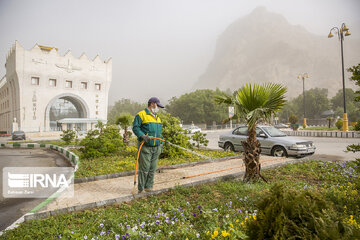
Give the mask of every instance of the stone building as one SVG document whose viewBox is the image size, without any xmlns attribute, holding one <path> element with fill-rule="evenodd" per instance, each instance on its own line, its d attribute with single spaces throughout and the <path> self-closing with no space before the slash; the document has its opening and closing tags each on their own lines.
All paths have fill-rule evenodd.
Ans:
<svg viewBox="0 0 360 240">
<path fill-rule="evenodd" d="M 6 74 L 0 81 L 0 132 L 9 133 L 18 129 L 34 135 L 47 135 L 71 128 L 77 128 L 85 131 L 92 128 L 99 120 L 105 122 L 107 118 L 108 94 L 112 78 L 112 59 L 103 62 L 98 55 L 91 61 L 84 52 L 79 58 L 74 57 L 69 50 L 64 56 L 60 55 L 57 48 L 36 45 L 30 50 L 26 50 L 16 41 L 6 57 Z"/>
</svg>

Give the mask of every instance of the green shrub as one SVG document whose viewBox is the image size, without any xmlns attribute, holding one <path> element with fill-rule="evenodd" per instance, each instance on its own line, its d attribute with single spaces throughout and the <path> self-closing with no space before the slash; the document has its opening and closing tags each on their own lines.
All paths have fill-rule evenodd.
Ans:
<svg viewBox="0 0 360 240">
<path fill-rule="evenodd" d="M 179 146 L 186 148 L 191 148 L 191 145 L 189 141 L 189 137 L 184 134 L 184 130 L 180 127 L 180 120 L 177 118 L 172 116 L 168 113 L 164 114 L 163 113 L 159 113 L 159 117 L 161 118 L 163 131 L 163 139 Z M 161 157 L 173 158 L 181 156 L 185 154 L 185 151 L 180 149 L 173 146 L 165 145 Z"/>
<path fill-rule="evenodd" d="M 201 145 L 205 146 L 206 148 L 207 144 L 208 146 L 209 140 L 206 139 L 206 136 L 207 134 L 199 132 L 194 133 L 191 137 L 192 140 L 194 141 L 193 146 L 195 146 L 199 149 Z"/>
<path fill-rule="evenodd" d="M 289 118 L 289 122 L 292 124 L 296 124 L 298 121 L 298 117 L 296 115 L 292 114 L 291 114 Z"/>
<path fill-rule="evenodd" d="M 343 126 L 343 122 L 342 119 L 338 119 L 340 120 L 337 120 L 335 124 L 338 129 L 341 130 Z"/>
<path fill-rule="evenodd" d="M 60 135 L 62 140 L 64 141 L 66 145 L 68 145 L 75 139 L 76 133 L 74 130 L 70 129 L 66 130 L 61 131 L 64 132 Z"/>
<path fill-rule="evenodd" d="M 354 127 L 355 132 L 356 131 L 360 131 L 360 119 Z"/>
<path fill-rule="evenodd" d="M 122 140 L 123 140 L 119 132 L 119 128 L 115 125 L 108 125 L 104 126 L 98 126 L 102 128 L 88 131 L 86 137 L 79 143 L 85 147 L 80 149 L 82 153 L 82 157 L 87 158 L 92 158 L 106 156 L 116 153 L 123 149 L 125 145 Z"/>
<path fill-rule="evenodd" d="M 349 225 L 345 224 L 336 216 L 335 212 L 330 203 L 325 200 L 323 196 L 316 192 L 306 190 L 302 191 L 286 190 L 284 186 L 280 185 L 275 185 L 270 189 L 270 193 L 258 203 L 258 212 L 256 220 L 247 222 L 248 230 L 248 235 L 250 239 L 355 239 L 359 231 Z"/>
</svg>

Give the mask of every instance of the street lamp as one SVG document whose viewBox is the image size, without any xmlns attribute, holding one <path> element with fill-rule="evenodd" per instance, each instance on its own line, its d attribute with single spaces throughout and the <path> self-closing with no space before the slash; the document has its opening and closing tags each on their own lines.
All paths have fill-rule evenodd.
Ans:
<svg viewBox="0 0 360 240">
<path fill-rule="evenodd" d="M 302 73 L 304 74 L 299 74 L 297 77 L 297 79 L 302 79 L 303 81 L 303 111 L 304 109 L 303 118 L 304 118 L 303 123 L 303 127 L 306 128 L 307 126 L 306 122 L 305 107 L 305 88 L 304 81 L 305 83 L 305 78 L 309 78 L 309 75 L 306 73 Z"/>
<path fill-rule="evenodd" d="M 337 27 L 333 27 L 330 31 L 328 38 L 332 38 L 334 36 L 332 32 L 333 32 L 338 35 L 338 38 L 341 44 L 341 53 L 342 69 L 342 73 L 343 93 L 343 102 L 344 106 L 343 123 L 343 131 L 348 131 L 348 121 L 346 109 L 345 92 L 345 83 L 344 70 L 344 66 L 343 47 L 344 35 L 347 36 L 351 35 L 351 34 L 348 27 L 344 24 L 346 23 L 342 23 L 340 29 Z M 345 35 L 344 33 L 345 31 Z"/>
</svg>

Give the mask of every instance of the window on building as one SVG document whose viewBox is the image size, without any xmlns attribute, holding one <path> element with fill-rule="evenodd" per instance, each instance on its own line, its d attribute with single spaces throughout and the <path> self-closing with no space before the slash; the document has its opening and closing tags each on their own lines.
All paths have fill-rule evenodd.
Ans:
<svg viewBox="0 0 360 240">
<path fill-rule="evenodd" d="M 97 98 L 96 103 L 99 103 L 99 100 Z"/>
<path fill-rule="evenodd" d="M 81 82 L 81 89 L 87 89 L 87 82 Z"/>
<path fill-rule="evenodd" d="M 31 77 L 31 84 L 34 85 L 39 85 L 39 78 L 37 77 Z"/>
<path fill-rule="evenodd" d="M 49 79 L 49 86 L 56 87 L 56 79 Z"/>
<path fill-rule="evenodd" d="M 98 111 L 96 111 L 96 115 L 98 115 Z"/>
<path fill-rule="evenodd" d="M 97 90 L 101 90 L 101 84 L 96 83 L 95 86 L 96 91 Z"/>
<path fill-rule="evenodd" d="M 72 81 L 67 80 L 65 84 L 65 87 L 68 88 L 72 88 Z"/>
</svg>

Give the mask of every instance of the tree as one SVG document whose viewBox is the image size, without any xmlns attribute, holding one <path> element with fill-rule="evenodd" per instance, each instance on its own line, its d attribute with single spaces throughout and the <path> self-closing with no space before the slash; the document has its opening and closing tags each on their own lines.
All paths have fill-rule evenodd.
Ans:
<svg viewBox="0 0 360 240">
<path fill-rule="evenodd" d="M 346 88 L 345 91 L 345 98 L 348 116 L 348 118 L 350 122 L 354 122 L 358 120 L 359 119 L 360 121 L 360 110 L 359 112 L 360 106 L 360 102 L 355 102 L 354 100 L 356 97 L 354 90 L 350 88 Z M 342 116 L 343 112 L 343 91 L 341 88 L 337 93 L 331 100 L 332 108 L 337 116 Z"/>
<path fill-rule="evenodd" d="M 352 73 L 352 75 L 350 79 L 351 80 L 355 82 L 355 86 L 356 85 L 360 87 L 360 64 L 356 65 L 358 66 L 354 66 L 348 69 L 348 71 Z M 357 102 L 360 102 L 360 90 L 358 90 L 355 92 L 357 95 L 354 100 Z"/>
<path fill-rule="evenodd" d="M 286 87 L 284 87 L 280 84 L 270 83 L 260 84 L 262 85 L 254 84 L 255 85 L 246 84 L 231 96 L 223 94 L 216 97 L 216 101 L 221 104 L 224 103 L 235 107 L 235 116 L 232 118 L 242 118 L 246 120 L 248 127 L 248 137 L 246 141 L 242 141 L 242 145 L 244 150 L 244 162 L 246 169 L 244 181 L 248 181 L 256 179 L 260 177 L 265 181 L 260 172 L 261 166 L 259 160 L 261 151 L 260 144 L 256 137 L 256 125 L 261 119 L 270 120 L 271 116 L 281 109 L 284 105 L 286 101 L 285 99 Z"/>
<path fill-rule="evenodd" d="M 330 109 L 330 102 L 328 98 L 328 90 L 326 89 L 315 88 L 305 91 L 305 102 L 306 118 L 321 118 L 321 113 L 325 111 Z M 303 94 L 300 94 L 295 98 L 287 102 L 287 103 L 279 114 L 281 120 L 286 122 L 290 115 L 293 114 L 303 119 L 304 108 L 303 99 Z"/>
<path fill-rule="evenodd" d="M 108 118 L 108 123 L 113 124 L 115 123 L 117 117 L 121 115 L 121 114 L 128 113 L 134 116 L 140 111 L 146 108 L 146 104 L 141 104 L 137 102 L 132 101 L 129 99 L 124 99 L 124 98 L 120 100 L 115 102 L 113 106 L 109 107 Z"/>
<path fill-rule="evenodd" d="M 360 64 L 356 65 L 358 66 L 354 66 L 348 69 L 348 71 L 352 73 L 352 75 L 350 79 L 353 81 L 355 81 L 355 85 L 359 86 L 360 88 Z M 346 147 L 348 151 L 356 152 L 360 152 L 360 144 L 353 144 Z M 356 102 L 360 102 L 360 90 L 358 90 L 355 92 L 357 95 L 354 100 Z M 360 158 L 357 158 L 356 160 L 357 166 L 356 171 L 360 172 Z M 359 121 L 355 127 L 356 130 L 359 131 L 360 125 L 360 119 Z"/>
<path fill-rule="evenodd" d="M 64 132 L 60 135 L 62 140 L 64 141 L 66 145 L 68 145 L 74 140 L 76 133 L 74 130 L 70 129 L 66 130 L 61 131 Z"/>
<path fill-rule="evenodd" d="M 131 114 L 127 113 L 125 113 L 116 118 L 115 123 L 116 125 L 120 125 L 120 126 L 123 130 L 124 128 L 123 141 L 127 146 L 129 143 L 129 134 L 128 129 L 132 124 L 134 118 Z"/>
<path fill-rule="evenodd" d="M 179 97 L 174 97 L 170 99 L 169 103 L 166 107 L 167 111 L 174 116 L 179 118 L 185 123 L 189 124 L 193 122 L 196 123 L 205 123 L 210 125 L 214 122 L 221 122 L 228 114 L 228 110 L 223 106 L 218 105 L 213 101 L 209 100 L 222 93 L 219 89 L 215 90 L 205 89 L 197 90 L 193 92 L 184 94 Z"/>
<path fill-rule="evenodd" d="M 192 140 L 194 141 L 193 146 L 196 146 L 199 150 L 200 148 L 200 146 L 203 145 L 206 147 L 208 145 L 209 141 L 209 140 L 206 139 L 206 136 L 207 134 L 199 132 L 195 132 L 191 137 Z"/>
<path fill-rule="evenodd" d="M 106 125 L 101 121 L 99 119 L 97 123 L 95 126 L 95 129 L 96 127 L 99 131 L 101 135 L 102 134 Z"/>
</svg>

